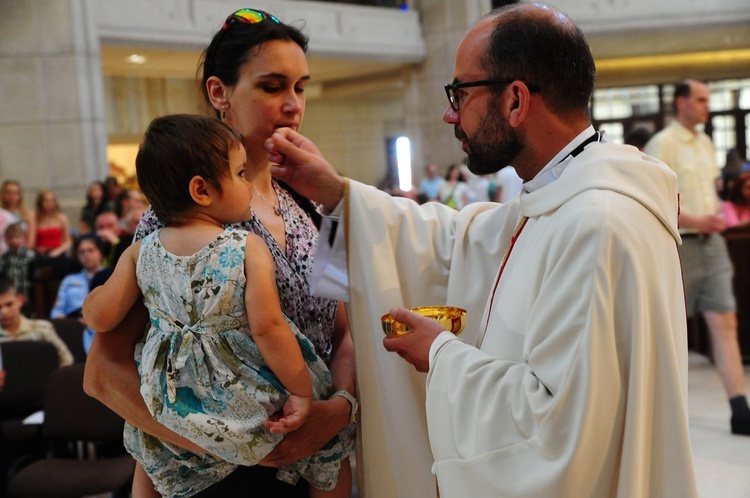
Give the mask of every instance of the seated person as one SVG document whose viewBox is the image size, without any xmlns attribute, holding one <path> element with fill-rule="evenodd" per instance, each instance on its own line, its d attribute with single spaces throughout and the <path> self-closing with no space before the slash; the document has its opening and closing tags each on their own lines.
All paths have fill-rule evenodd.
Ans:
<svg viewBox="0 0 750 498">
<path fill-rule="evenodd" d="M 55 331 L 53 326 L 49 321 L 28 319 L 20 312 L 26 298 L 18 292 L 13 282 L 5 276 L 0 276 L 0 342 L 15 340 L 44 341 L 51 343 L 57 350 L 60 366 L 65 366 L 73 364 L 73 355 L 65 344 Z"/>
<path fill-rule="evenodd" d="M 89 281 L 97 272 L 103 268 L 103 258 L 102 245 L 100 239 L 94 235 L 88 234 L 79 238 L 76 242 L 75 252 L 83 268 L 80 272 L 67 275 L 60 284 L 55 302 L 50 314 L 50 318 L 72 317 L 81 318 L 81 308 L 85 299 L 89 292 Z"/>
<path fill-rule="evenodd" d="M 117 261 L 127 247 L 131 244 L 133 237 L 133 232 L 126 233 L 114 212 L 105 212 L 98 215 L 95 220 L 94 229 L 97 236 L 102 242 L 102 248 L 104 257 L 103 264 L 112 267 L 116 266 Z"/>
<path fill-rule="evenodd" d="M 8 246 L 8 250 L 0 256 L 0 267 L 3 273 L 9 277 L 15 285 L 18 292 L 24 296 L 28 301 L 31 296 L 30 264 L 36 258 L 36 253 L 32 250 L 25 246 L 26 235 L 22 222 L 15 222 L 5 228 L 5 238 Z M 31 310 L 28 302 L 24 306 L 24 312 L 28 314 Z"/>
</svg>

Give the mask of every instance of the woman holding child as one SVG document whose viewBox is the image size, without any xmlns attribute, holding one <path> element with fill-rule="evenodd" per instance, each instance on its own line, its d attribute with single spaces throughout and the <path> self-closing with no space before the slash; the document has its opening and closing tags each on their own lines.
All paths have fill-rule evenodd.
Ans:
<svg viewBox="0 0 750 498">
<path fill-rule="evenodd" d="M 235 226 L 260 236 L 269 248 L 276 267 L 276 284 L 282 311 L 310 341 L 331 370 L 334 391 L 348 393 L 313 402 L 307 422 L 286 437 L 262 463 L 267 466 L 240 467 L 223 480 L 194 496 L 308 496 L 307 486 L 301 481 L 294 487 L 277 480 L 275 468 L 312 455 L 350 424 L 355 406 L 350 400 L 355 391 L 353 347 L 343 306 L 333 301 L 311 296 L 308 283 L 317 240 L 317 231 L 313 223 L 316 213 L 310 213 L 304 207 L 312 208 L 311 203 L 296 199 L 270 176 L 270 166 L 262 144 L 279 127 L 299 129 L 305 109 L 305 88 L 310 78 L 306 58 L 307 39 L 300 31 L 261 11 L 244 9 L 230 15 L 205 52 L 202 78 L 204 95 L 220 119 L 238 131 L 244 138 L 248 180 L 252 183 L 251 218 Z M 104 402 L 141 430 L 167 442 L 198 452 L 203 450 L 154 422 L 139 394 L 140 380 L 133 361 L 133 351 L 143 332 L 146 311 L 137 304 L 113 333 L 97 336 L 89 355 L 85 383 L 87 391 Z M 140 239 L 161 225 L 148 210 L 135 237 Z M 136 485 L 141 484 L 145 475 L 136 475 Z"/>
</svg>

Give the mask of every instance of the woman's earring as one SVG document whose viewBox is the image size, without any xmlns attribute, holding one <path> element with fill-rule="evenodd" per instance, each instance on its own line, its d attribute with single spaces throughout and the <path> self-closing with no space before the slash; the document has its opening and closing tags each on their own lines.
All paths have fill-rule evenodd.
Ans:
<svg viewBox="0 0 750 498">
<path fill-rule="evenodd" d="M 223 105 L 220 111 L 220 117 L 221 121 L 224 121 L 226 117 L 226 105 Z"/>
</svg>

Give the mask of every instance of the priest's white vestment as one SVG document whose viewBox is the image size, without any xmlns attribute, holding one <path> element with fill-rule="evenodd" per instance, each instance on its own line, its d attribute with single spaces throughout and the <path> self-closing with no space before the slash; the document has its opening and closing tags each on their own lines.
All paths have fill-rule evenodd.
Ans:
<svg viewBox="0 0 750 498">
<path fill-rule="evenodd" d="M 437 496 L 430 469 L 434 459 L 441 498 L 488 497 L 696 497 L 687 421 L 687 361 L 685 305 L 678 254 L 676 177 L 664 164 L 628 146 L 595 143 L 569 162 L 560 178 L 532 192 L 523 192 L 505 205 L 473 204 L 458 212 L 434 203 L 420 206 L 351 181 L 344 202 L 344 234 L 337 237 L 333 251 L 346 244 L 351 319 L 362 411 L 360 461 L 364 498 Z M 468 309 L 467 329 L 458 339 L 445 331 L 433 344 L 424 394 L 425 378 L 396 355 L 383 350 L 379 317 L 395 305 L 414 306 L 444 304 Z M 425 405 L 429 442 L 425 431 Z"/>
</svg>

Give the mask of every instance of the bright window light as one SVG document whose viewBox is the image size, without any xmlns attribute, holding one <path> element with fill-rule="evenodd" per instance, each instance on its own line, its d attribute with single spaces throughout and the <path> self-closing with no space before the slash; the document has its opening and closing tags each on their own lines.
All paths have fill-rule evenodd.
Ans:
<svg viewBox="0 0 750 498">
<path fill-rule="evenodd" d="M 410 191 L 412 187 L 411 151 L 409 138 L 401 136 L 396 141 L 396 151 L 398 171 L 399 181 L 399 188 L 403 191 Z"/>
</svg>

